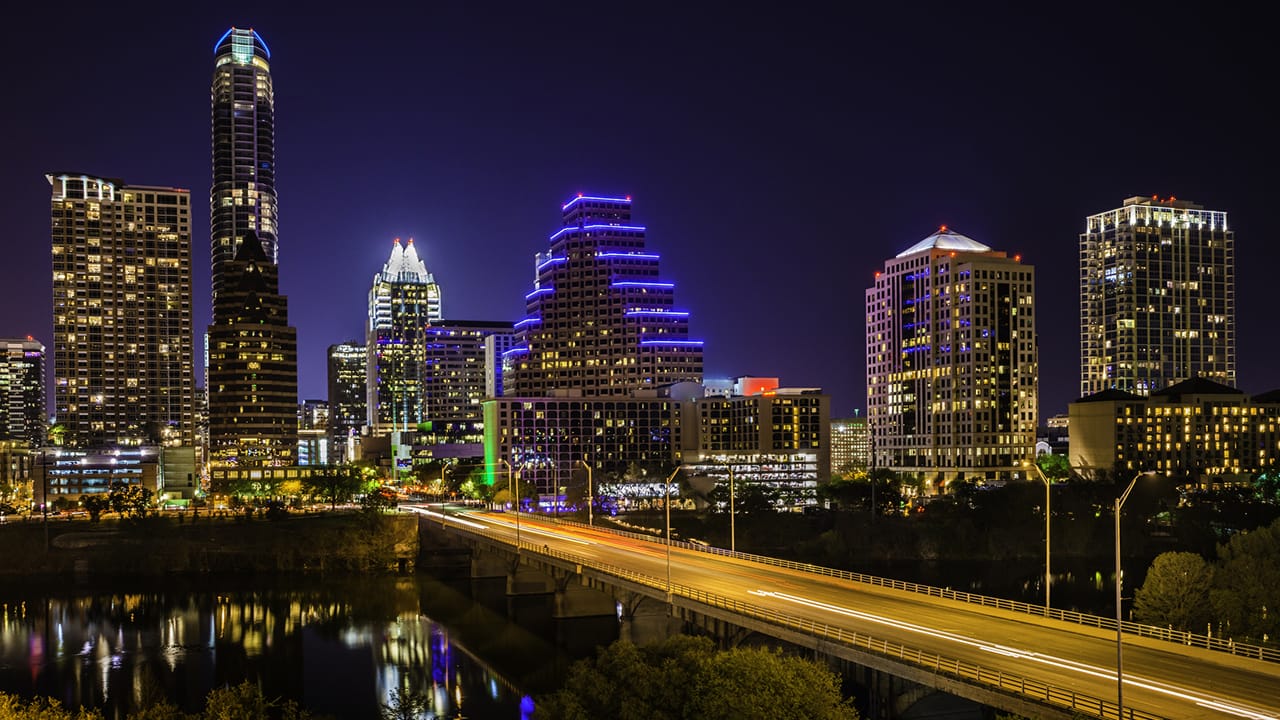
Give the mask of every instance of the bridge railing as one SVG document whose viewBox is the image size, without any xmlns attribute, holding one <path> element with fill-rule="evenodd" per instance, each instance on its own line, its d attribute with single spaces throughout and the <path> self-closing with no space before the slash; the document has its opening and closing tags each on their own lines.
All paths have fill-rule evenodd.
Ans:
<svg viewBox="0 0 1280 720">
<path fill-rule="evenodd" d="M 1073 611 L 1056 609 L 1029 603 L 836 569 L 810 564 L 734 551 L 698 543 L 675 540 L 673 546 L 797 571 L 967 603 L 1115 631 L 1116 619 Z M 1190 647 L 1199 647 L 1238 656 L 1280 663 L 1280 650 L 1246 643 L 1238 643 L 1231 639 L 1215 637 L 1128 621 L 1121 621 L 1122 631 L 1138 636 L 1173 642 Z M 665 537 L 596 526 L 590 527 L 630 538 L 665 544 Z M 552 522 L 586 528 L 587 524 L 569 520 L 557 519 Z"/>
<path fill-rule="evenodd" d="M 1015 693 L 1028 699 L 1089 714 L 1104 720 L 1165 720 L 1161 717 L 1127 707 L 1121 717 L 1116 703 L 1018 675 L 910 647 L 902 644 L 785 613 L 707 592 L 694 587 L 677 584 L 668 585 L 664 579 L 594 560 L 532 542 L 520 541 L 520 548 L 650 587 L 660 592 L 670 592 L 672 596 L 728 611 L 829 641 L 856 648 L 1010 693 Z M 453 525 L 459 531 L 486 537 L 510 545 L 509 535 L 488 529 Z"/>
</svg>

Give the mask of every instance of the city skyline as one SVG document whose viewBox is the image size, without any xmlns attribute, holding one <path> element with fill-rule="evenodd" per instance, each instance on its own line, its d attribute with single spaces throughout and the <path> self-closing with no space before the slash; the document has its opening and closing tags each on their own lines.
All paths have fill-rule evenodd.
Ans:
<svg viewBox="0 0 1280 720">
<path fill-rule="evenodd" d="M 884 9 L 865 12 L 831 6 L 778 16 L 700 9 L 592 9 L 593 25 L 608 29 L 607 58 L 577 51 L 592 44 L 560 29 L 571 11 L 518 7 L 494 20 L 452 6 L 389 12 L 318 7 L 305 18 L 261 9 L 200 8 L 182 19 L 92 8 L 55 23 L 51 9 L 37 9 L 36 31 L 16 36 L 17 54 L 48 59 L 15 80 L 24 110 L 3 120 L 15 148 L 0 188 L 14 252 L 0 300 L 8 310 L 0 335 L 34 337 L 52 348 L 45 172 L 62 169 L 189 189 L 199 197 L 209 185 L 209 69 L 214 45 L 229 26 L 255 28 L 275 54 L 281 284 L 299 335 L 300 399 L 325 396 L 325 348 L 361 335 L 368 275 L 382 265 L 390 238 L 415 236 L 423 258 L 449 293 L 450 318 L 520 320 L 533 256 L 544 251 L 555 205 L 576 194 L 632 195 L 691 317 L 690 333 L 706 341 L 705 375 L 777 375 L 785 385 L 824 387 L 838 417 L 865 406 L 862 293 L 882 260 L 944 225 L 1037 267 L 1042 418 L 1064 411 L 1079 385 L 1077 242 L 1087 216 L 1135 195 L 1177 195 L 1229 213 L 1237 237 L 1238 386 L 1253 394 L 1280 386 L 1268 373 L 1266 266 L 1275 257 L 1262 230 L 1268 199 L 1264 173 L 1277 154 L 1252 87 L 1261 58 L 1260 33 L 1227 8 L 1151 15 L 1134 9 L 1040 20 L 949 8 L 899 17 Z M 199 203 L 191 214 L 196 328 L 208 323 L 208 220 Z M 127 84 L 67 82 L 109 47 L 115 67 L 147 67 Z M 1095 40 L 1096 21 L 1133 29 L 1122 44 Z M 1198 40 L 1169 50 L 1161 37 L 1188 32 Z M 141 97 L 151 109 L 141 116 L 126 111 Z M 146 43 L 111 43 L 126 32 Z"/>
</svg>

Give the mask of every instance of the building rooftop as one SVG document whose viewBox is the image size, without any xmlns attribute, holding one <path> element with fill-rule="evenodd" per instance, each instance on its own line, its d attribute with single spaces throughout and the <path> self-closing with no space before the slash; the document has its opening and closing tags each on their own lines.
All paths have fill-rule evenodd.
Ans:
<svg viewBox="0 0 1280 720">
<path fill-rule="evenodd" d="M 961 234 L 954 232 L 943 224 L 938 231 L 895 256 L 899 258 L 932 249 L 951 250 L 969 252 L 990 252 L 992 248 Z"/>
<path fill-rule="evenodd" d="M 1203 377 L 1194 377 L 1152 393 L 1152 397 L 1166 398 L 1173 402 L 1181 402 L 1183 397 L 1193 395 L 1231 395 L 1244 396 L 1243 391 Z"/>
<path fill-rule="evenodd" d="M 1112 388 L 1080 398 L 1074 402 L 1079 403 L 1106 402 L 1138 401 L 1143 401 L 1147 398 L 1139 395 L 1118 389 Z"/>
</svg>

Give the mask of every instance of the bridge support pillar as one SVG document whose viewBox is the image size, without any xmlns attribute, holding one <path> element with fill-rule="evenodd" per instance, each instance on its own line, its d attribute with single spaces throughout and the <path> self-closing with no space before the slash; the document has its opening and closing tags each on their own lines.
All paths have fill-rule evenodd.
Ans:
<svg viewBox="0 0 1280 720">
<path fill-rule="evenodd" d="M 588 586 L 580 575 L 567 574 L 556 579 L 554 618 L 566 618 L 616 615 L 618 603 L 611 594 Z"/>
<path fill-rule="evenodd" d="M 658 642 L 681 632 L 683 623 L 680 619 L 672 616 L 670 606 L 665 602 L 634 593 L 626 592 L 620 594 L 619 602 L 621 606 L 619 638 L 637 645 L 644 645 Z"/>
</svg>

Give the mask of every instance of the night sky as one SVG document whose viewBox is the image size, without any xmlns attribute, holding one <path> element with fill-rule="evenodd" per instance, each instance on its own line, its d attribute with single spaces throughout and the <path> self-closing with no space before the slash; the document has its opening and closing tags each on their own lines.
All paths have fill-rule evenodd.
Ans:
<svg viewBox="0 0 1280 720">
<path fill-rule="evenodd" d="M 1279 345 L 1270 324 L 1275 281 L 1268 270 L 1280 257 L 1266 223 L 1275 204 L 1277 147 L 1274 116 L 1264 111 L 1274 95 L 1273 39 L 1261 19 L 1226 3 L 1129 7 L 1029 3 L 1016 10 L 975 11 L 968 2 L 869 9 L 858 3 L 699 6 L 658 3 L 406 3 L 404 9 L 369 3 L 303 4 L 33 4 L 6 30 L 7 75 L 0 196 L 6 266 L 0 288 L 0 336 L 32 336 L 52 346 L 48 170 L 70 170 L 192 190 L 196 336 L 209 322 L 210 83 L 214 43 L 231 25 L 255 28 L 269 45 L 275 86 L 281 277 L 299 339 L 300 398 L 326 397 L 325 350 L 332 343 L 362 337 L 369 285 L 398 237 L 411 237 L 441 287 L 448 319 L 518 320 L 534 277 L 534 257 L 558 226 L 560 204 L 577 193 L 628 195 L 683 309 L 691 311 L 690 335 L 706 341 L 706 376 L 777 375 L 785 386 L 826 388 L 836 417 L 864 407 L 864 292 L 885 260 L 944 225 L 1037 267 L 1042 417 L 1065 411 L 1079 389 L 1078 240 L 1086 215 L 1118 207 L 1130 195 L 1172 195 L 1227 212 L 1236 232 L 1238 384 L 1250 394 L 1280 387 L 1269 361 Z"/>
</svg>

